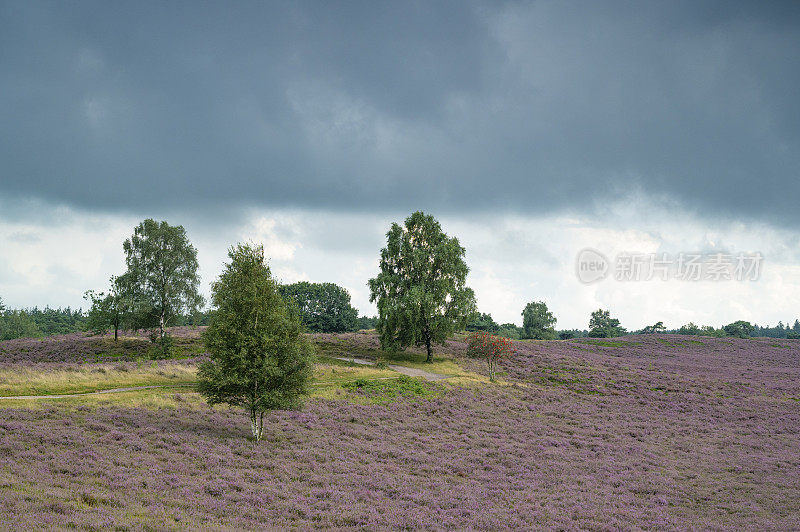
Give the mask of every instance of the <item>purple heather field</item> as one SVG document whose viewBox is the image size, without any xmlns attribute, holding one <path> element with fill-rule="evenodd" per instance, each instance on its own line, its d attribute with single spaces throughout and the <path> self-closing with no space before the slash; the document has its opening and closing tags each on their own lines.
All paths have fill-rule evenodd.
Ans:
<svg viewBox="0 0 800 532">
<path fill-rule="evenodd" d="M 53 403 L 0 411 L 0 528 L 72 528 L 98 530 L 245 529 L 274 528 L 451 529 L 723 529 L 779 530 L 800 529 L 800 341 L 647 335 L 607 340 L 516 342 L 517 356 L 501 364 L 500 385 L 443 385 L 438 395 L 379 404 L 358 404 L 343 393 L 340 400 L 311 399 L 301 412 L 273 412 L 265 425 L 266 441 L 257 444 L 246 439 L 249 429 L 247 417 L 237 410 L 211 409 L 190 403 L 157 409 L 119 405 L 76 406 Z M 82 363 L 78 337 L 52 341 L 52 357 L 32 340 L 0 343 L 4 363 Z M 332 342 L 359 355 L 378 347 L 374 334 L 315 335 L 318 342 Z M 453 340 L 438 351 L 451 354 L 469 370 L 486 373 L 481 362 L 464 358 L 465 344 Z"/>
</svg>

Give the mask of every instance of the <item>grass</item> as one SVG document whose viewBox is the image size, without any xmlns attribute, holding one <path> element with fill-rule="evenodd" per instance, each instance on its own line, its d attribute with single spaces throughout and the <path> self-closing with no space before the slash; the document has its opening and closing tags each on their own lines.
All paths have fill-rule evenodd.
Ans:
<svg viewBox="0 0 800 532">
<path fill-rule="evenodd" d="M 80 366 L 50 370 L 22 367 L 0 369 L 0 397 L 35 395 L 81 394 L 119 388 L 146 386 L 190 385 L 196 383 L 196 366 L 185 364 L 147 362 L 137 367 L 120 364 L 87 364 Z M 396 379 L 398 375 L 396 371 L 351 363 L 334 359 L 330 360 L 321 359 L 314 365 L 310 397 L 333 397 L 343 384 L 357 380 L 384 379 Z M 79 404 L 121 404 L 127 406 L 147 406 L 158 407 L 175 405 L 176 401 L 169 396 L 176 394 L 176 388 L 165 389 L 161 388 L 100 395 L 90 395 L 71 398 L 53 399 L 54 401 Z M 32 399 L 3 399 L 0 407 L 21 406 L 50 400 Z M 188 390 L 177 393 L 190 403 L 203 403 L 202 399 L 187 386 Z"/>
<path fill-rule="evenodd" d="M 20 365 L 0 369 L 0 396 L 83 394 L 118 388 L 145 386 L 187 385 L 187 389 L 163 388 L 47 400 L 20 400 L 4 399 L 0 407 L 23 406 L 56 401 L 60 404 L 114 404 L 157 408 L 175 406 L 201 406 L 206 403 L 188 385 L 196 383 L 196 365 L 187 362 L 151 361 L 139 355 L 135 362 L 88 362 L 72 366 L 45 369 Z M 464 369 L 450 355 L 435 353 L 433 364 L 425 363 L 425 354 L 415 350 L 393 353 L 370 347 L 336 340 L 332 342 L 318 342 L 309 398 L 342 399 L 359 402 L 382 402 L 399 397 L 416 396 L 428 389 L 428 383 L 400 375 L 389 368 L 389 364 L 423 370 L 449 376 L 446 385 L 470 386 L 487 384 L 487 377 Z M 140 338 L 121 337 L 118 342 L 108 339 L 97 339 L 103 341 L 103 356 L 114 358 L 128 358 L 148 342 Z M 174 338 L 182 358 L 191 357 L 202 352 L 202 343 L 196 338 Z M 375 365 L 366 365 L 338 359 L 333 357 L 363 358 L 376 361 Z M 442 389 L 443 385 L 436 385 L 435 389 Z"/>
<path fill-rule="evenodd" d="M 426 353 L 411 349 L 403 351 L 391 352 L 372 347 L 349 344 L 341 340 L 334 342 L 316 342 L 317 354 L 318 361 L 328 364 L 353 365 L 359 365 L 348 361 L 341 360 L 332 357 L 360 358 L 375 361 L 378 368 L 384 368 L 391 364 L 449 376 L 448 383 L 466 384 L 478 382 L 483 383 L 488 382 L 488 378 L 480 374 L 468 371 L 459 365 L 453 357 L 445 353 L 434 352 L 433 363 L 426 363 Z"/>
<path fill-rule="evenodd" d="M 387 403 L 402 398 L 427 397 L 439 395 L 443 392 L 443 387 L 420 379 L 402 375 L 398 378 L 386 380 L 375 380 L 359 379 L 343 384 L 342 387 L 352 393 L 360 395 L 372 403 Z"/>
<path fill-rule="evenodd" d="M 153 410 L 164 408 L 188 408 L 207 409 L 211 408 L 197 392 L 192 391 L 191 387 L 187 386 L 185 390 L 181 388 L 163 388 L 138 390 L 109 394 L 77 396 L 58 399 L 5 399 L 0 402 L 0 410 L 7 408 L 41 409 L 56 405 L 72 407 L 106 407 L 145 408 Z"/>
<path fill-rule="evenodd" d="M 94 364 L 51 370 L 40 370 L 23 366 L 12 369 L 0 369 L 0 397 L 23 395 L 49 395 L 87 393 L 117 388 L 141 386 L 187 384 L 196 382 L 196 368 L 190 365 L 165 363 L 151 364 L 134 367 L 128 365 Z"/>
<path fill-rule="evenodd" d="M 312 386 L 339 386 L 345 383 L 359 379 L 370 379 L 395 378 L 399 375 L 392 370 L 384 369 L 380 369 L 373 366 L 359 365 L 347 366 L 320 364 L 314 366 Z"/>
</svg>

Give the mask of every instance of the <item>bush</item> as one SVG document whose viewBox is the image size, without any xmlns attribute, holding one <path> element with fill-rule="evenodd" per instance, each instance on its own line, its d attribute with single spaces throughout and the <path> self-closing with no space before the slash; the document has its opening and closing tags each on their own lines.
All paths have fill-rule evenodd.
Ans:
<svg viewBox="0 0 800 532">
<path fill-rule="evenodd" d="M 486 360 L 489 368 L 490 381 L 494 381 L 497 363 L 503 358 L 513 355 L 515 352 L 513 348 L 512 340 L 482 332 L 475 332 L 468 336 L 467 341 L 468 349 L 467 354 L 474 358 L 481 358 Z"/>
</svg>

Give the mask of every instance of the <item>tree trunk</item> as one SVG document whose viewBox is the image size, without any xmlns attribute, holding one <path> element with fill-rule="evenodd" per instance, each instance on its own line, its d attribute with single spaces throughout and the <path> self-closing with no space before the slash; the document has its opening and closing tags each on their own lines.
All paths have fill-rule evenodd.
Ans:
<svg viewBox="0 0 800 532">
<path fill-rule="evenodd" d="M 263 420 L 264 416 L 263 412 L 259 414 L 252 410 L 251 415 L 251 427 L 252 433 L 254 438 L 257 442 L 262 440 L 263 436 Z"/>
<path fill-rule="evenodd" d="M 160 313 L 160 336 L 161 348 L 164 356 L 166 357 L 168 353 L 167 352 L 167 347 L 165 341 L 165 319 L 163 306 Z"/>
<path fill-rule="evenodd" d="M 432 363 L 433 361 L 432 351 L 431 344 L 431 339 L 430 334 L 426 332 L 426 344 L 427 354 L 426 363 Z"/>
<path fill-rule="evenodd" d="M 260 419 L 257 413 L 254 409 L 251 409 L 251 430 L 255 441 L 260 441 L 262 437 L 263 427 L 263 414 L 261 414 Z"/>
<path fill-rule="evenodd" d="M 115 333 L 114 340 L 115 342 L 118 341 L 118 333 L 119 329 L 118 326 L 115 326 Z"/>
</svg>

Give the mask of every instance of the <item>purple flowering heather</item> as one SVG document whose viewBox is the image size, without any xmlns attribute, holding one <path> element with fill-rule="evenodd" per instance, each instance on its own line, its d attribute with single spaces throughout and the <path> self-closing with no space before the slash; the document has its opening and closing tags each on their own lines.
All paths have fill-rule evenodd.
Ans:
<svg viewBox="0 0 800 532">
<path fill-rule="evenodd" d="M 273 412 L 265 426 L 265 441 L 258 444 L 245 440 L 248 420 L 238 411 L 183 407 L 154 410 L 132 408 L 47 406 L 37 409 L 5 409 L 0 417 L 0 508 L 8 528 L 193 529 L 223 528 L 504 529 L 800 529 L 800 377 L 800 341 L 691 338 L 660 335 L 599 341 L 517 342 L 517 356 L 501 364 L 505 386 L 455 388 L 438 397 L 372 405 L 318 399 L 310 401 L 302 412 Z M 356 334 L 340 336 L 359 351 L 375 338 Z M 454 341 L 446 349 L 459 355 L 466 348 Z M 474 360 L 476 371 L 486 367 Z"/>
</svg>

